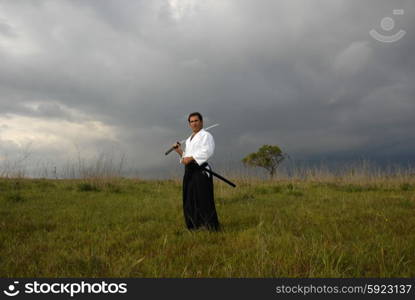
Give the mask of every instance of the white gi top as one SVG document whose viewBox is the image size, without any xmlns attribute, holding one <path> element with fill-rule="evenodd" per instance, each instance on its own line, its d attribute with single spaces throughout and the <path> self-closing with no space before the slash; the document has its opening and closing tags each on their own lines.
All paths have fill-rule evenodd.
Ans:
<svg viewBox="0 0 415 300">
<path fill-rule="evenodd" d="M 199 166 L 205 162 L 213 155 L 215 146 L 214 140 L 212 135 L 208 132 L 202 128 L 201 130 L 194 135 L 191 141 L 191 136 L 186 140 L 185 145 L 185 149 L 183 153 L 182 158 L 179 160 L 181 164 L 183 157 L 193 157 Z"/>
</svg>

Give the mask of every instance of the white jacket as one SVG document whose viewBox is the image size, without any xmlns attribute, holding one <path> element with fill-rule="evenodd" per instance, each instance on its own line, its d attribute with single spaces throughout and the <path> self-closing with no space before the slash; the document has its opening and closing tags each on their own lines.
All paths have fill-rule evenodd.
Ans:
<svg viewBox="0 0 415 300">
<path fill-rule="evenodd" d="M 186 157 L 193 157 L 197 164 L 201 165 L 209 159 L 213 155 L 215 147 L 213 136 L 208 132 L 202 128 L 201 130 L 194 135 L 191 140 L 191 136 L 186 140 L 185 145 L 185 149 L 182 156 L 180 159 L 180 163 L 182 162 L 182 158 Z"/>
</svg>

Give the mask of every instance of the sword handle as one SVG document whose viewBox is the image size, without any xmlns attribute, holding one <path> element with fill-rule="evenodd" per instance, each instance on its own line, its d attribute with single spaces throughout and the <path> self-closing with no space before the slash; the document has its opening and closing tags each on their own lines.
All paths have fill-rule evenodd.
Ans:
<svg viewBox="0 0 415 300">
<path fill-rule="evenodd" d="M 171 147 L 168 151 L 165 152 L 165 155 L 167 155 L 175 149 L 179 147 L 178 146 L 181 144 L 178 142 L 176 143 L 179 145 Z"/>
</svg>

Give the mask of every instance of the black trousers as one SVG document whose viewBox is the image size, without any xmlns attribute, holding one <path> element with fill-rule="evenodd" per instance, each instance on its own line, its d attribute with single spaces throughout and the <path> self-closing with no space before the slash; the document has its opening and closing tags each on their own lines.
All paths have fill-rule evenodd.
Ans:
<svg viewBox="0 0 415 300">
<path fill-rule="evenodd" d="M 193 162 L 185 166 L 185 173 L 183 179 L 183 207 L 185 220 L 187 228 L 191 230 L 200 228 L 201 227 L 205 227 L 210 230 L 217 231 L 219 230 L 219 223 L 214 202 L 213 181 L 212 175 L 208 175 L 206 171 L 202 171 L 201 167 L 197 163 Z M 207 163 L 203 163 L 203 167 L 207 166 Z"/>
</svg>

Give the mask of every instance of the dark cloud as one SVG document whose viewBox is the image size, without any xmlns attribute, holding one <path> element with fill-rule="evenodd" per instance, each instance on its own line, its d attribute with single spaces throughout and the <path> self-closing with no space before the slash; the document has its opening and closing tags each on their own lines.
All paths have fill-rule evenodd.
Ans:
<svg viewBox="0 0 415 300">
<path fill-rule="evenodd" d="M 414 76 L 414 44 L 415 26 L 411 20 L 415 11 L 411 1 L 346 1 L 342 0 L 250 1 L 200 1 L 186 0 L 156 1 L 45 1 L 36 2 L 0 1 L 0 108 L 3 115 L 12 114 L 31 117 L 34 121 L 51 119 L 78 122 L 98 121 L 115 131 L 118 148 L 127 153 L 132 165 L 148 172 L 175 165 L 176 159 L 162 157 L 163 150 L 178 138 L 187 135 L 186 115 L 193 111 L 200 111 L 206 116 L 206 125 L 217 122 L 222 124 L 213 131 L 217 142 L 216 162 L 236 160 L 266 143 L 279 145 L 295 157 L 310 159 L 323 156 L 339 158 L 366 155 L 380 159 L 384 157 L 410 157 L 415 148 L 413 115 L 415 111 L 413 80 Z M 368 34 L 372 28 L 389 35 L 379 27 L 383 17 L 392 17 L 396 23 L 395 31 L 402 27 L 407 33 L 400 41 L 389 45 L 375 40 Z M 116 147 L 111 140 L 107 146 L 99 133 L 94 141 L 88 144 L 89 149 L 99 151 Z M 404 16 L 393 16 L 392 11 L 399 8 L 404 9 Z"/>
</svg>

